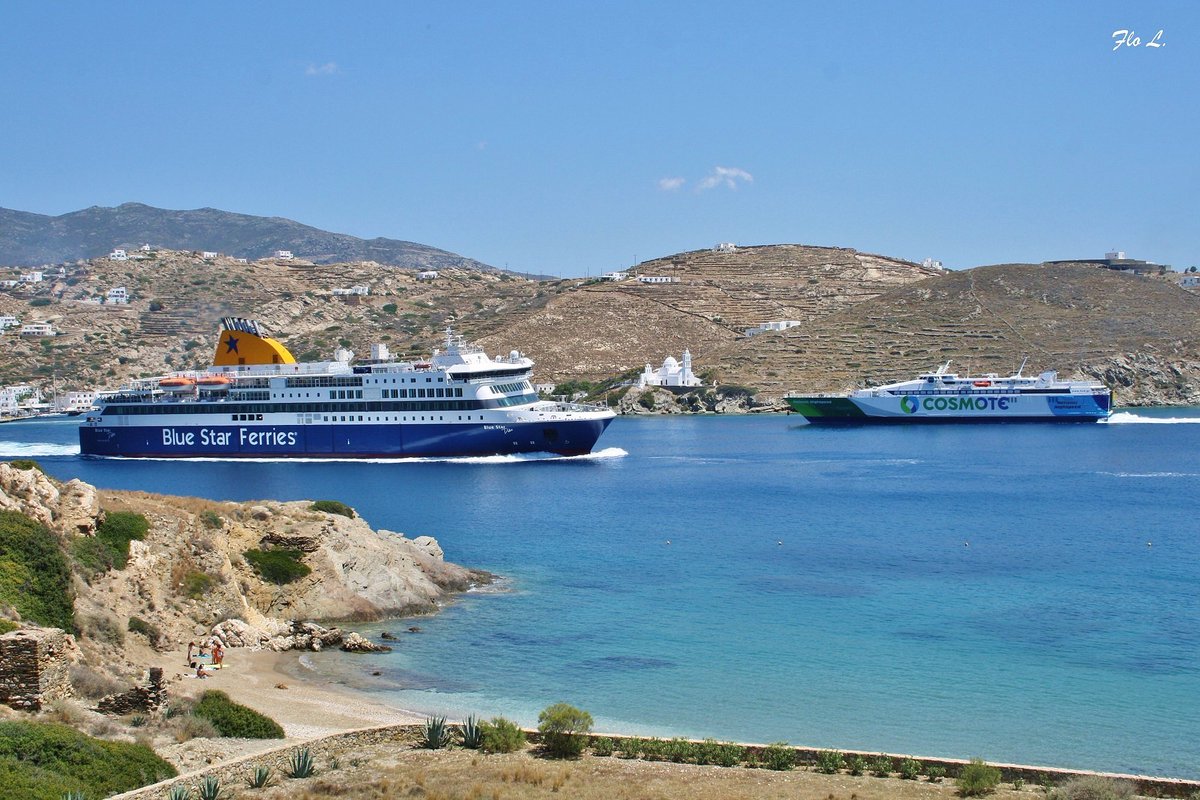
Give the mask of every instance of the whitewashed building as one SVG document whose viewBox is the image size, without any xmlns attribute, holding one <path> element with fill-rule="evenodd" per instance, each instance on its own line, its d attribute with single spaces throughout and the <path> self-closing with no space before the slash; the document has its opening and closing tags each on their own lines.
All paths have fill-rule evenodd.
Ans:
<svg viewBox="0 0 1200 800">
<path fill-rule="evenodd" d="M 723 242 L 717 244 L 712 248 L 713 252 L 726 253 L 733 253 L 737 250 L 735 243 L 729 242 Z"/>
<path fill-rule="evenodd" d="M 220 255 L 216 252 L 212 251 L 202 251 L 201 256 L 204 259 L 215 259 Z"/>
<path fill-rule="evenodd" d="M 7 328 L 14 327 L 20 324 L 19 319 L 12 315 L 0 315 L 0 331 L 6 330 Z"/>
<path fill-rule="evenodd" d="M 1200 287 L 1200 275 L 1194 274 L 1189 274 L 1179 279 L 1178 285 L 1185 288 L 1189 288 Z"/>
<path fill-rule="evenodd" d="M 41 283 L 44 279 L 44 273 L 41 271 L 33 271 L 21 274 L 19 280 L 23 283 Z"/>
<path fill-rule="evenodd" d="M 272 257 L 278 260 L 290 260 L 294 258 L 293 252 L 289 250 L 275 250 Z"/>
<path fill-rule="evenodd" d="M 638 276 L 637 280 L 641 283 L 646 284 L 671 284 L 680 282 L 679 278 L 671 276 Z"/>
<path fill-rule="evenodd" d="M 95 403 L 97 396 L 96 391 L 83 391 L 81 392 L 69 392 L 56 396 L 51 404 L 51 409 L 57 413 L 69 414 L 74 413 L 79 413 L 89 410 Z"/>
<path fill-rule="evenodd" d="M 151 244 L 145 243 L 138 249 L 144 253 L 148 253 L 152 252 Z"/>
<path fill-rule="evenodd" d="M 434 270 L 430 270 L 424 271 L 417 272 L 416 277 L 417 281 L 422 281 L 435 280 L 438 276 L 438 271 Z"/>
<path fill-rule="evenodd" d="M 106 304 L 128 304 L 129 299 L 126 287 L 125 286 L 110 288 L 106 294 Z"/>
<path fill-rule="evenodd" d="M 540 395 L 547 396 L 552 395 L 557 385 L 553 383 L 538 383 L 534 385 L 534 390 Z"/>
<path fill-rule="evenodd" d="M 19 384 L 0 387 L 0 416 L 16 416 L 28 406 L 41 401 L 41 396 L 36 388 L 28 384 Z"/>
<path fill-rule="evenodd" d="M 745 330 L 745 336 L 750 337 L 764 333 L 775 331 L 781 331 L 801 325 L 801 321 L 789 320 L 781 320 L 779 321 L 770 321 Z"/>
<path fill-rule="evenodd" d="M 369 287 L 364 285 L 358 285 L 348 288 L 335 288 L 331 291 L 334 296 L 365 296 L 369 295 Z"/>
<path fill-rule="evenodd" d="M 605 281 L 613 281 L 615 282 L 622 281 L 628 278 L 628 273 L 623 271 L 615 271 L 613 272 L 607 272 L 600 275 L 599 279 Z"/>
<path fill-rule="evenodd" d="M 931 258 L 927 258 L 922 261 L 922 266 L 929 268 L 940 270 L 944 269 L 942 262 L 939 260 L 935 260 Z"/>
<path fill-rule="evenodd" d="M 21 327 L 20 336 L 55 336 L 57 333 L 52 324 L 47 322 L 37 322 L 25 324 Z"/>
<path fill-rule="evenodd" d="M 7 279 L 3 280 L 0 280 L 0 287 L 7 288 L 14 288 L 19 285 L 20 281 L 15 279 Z"/>
<path fill-rule="evenodd" d="M 702 385 L 702 381 L 691 371 L 691 356 L 689 350 L 684 350 L 682 356 L 682 363 L 676 361 L 673 356 L 667 356 L 659 370 L 653 370 L 650 364 L 646 364 L 644 372 L 639 376 L 638 387 L 655 386 L 697 387 Z"/>
<path fill-rule="evenodd" d="M 129 257 L 127 253 L 124 249 L 115 249 L 108 255 L 108 260 L 113 261 L 121 261 L 119 262 L 127 261 Z"/>
</svg>

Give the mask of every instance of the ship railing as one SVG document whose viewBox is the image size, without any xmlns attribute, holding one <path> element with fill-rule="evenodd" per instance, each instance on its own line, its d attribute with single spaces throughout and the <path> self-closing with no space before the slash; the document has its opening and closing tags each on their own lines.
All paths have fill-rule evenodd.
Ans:
<svg viewBox="0 0 1200 800">
<path fill-rule="evenodd" d="M 608 406 L 600 404 L 554 401 L 543 401 L 534 405 L 531 409 L 539 412 L 554 413 L 577 412 L 596 412 L 609 410 Z"/>
</svg>

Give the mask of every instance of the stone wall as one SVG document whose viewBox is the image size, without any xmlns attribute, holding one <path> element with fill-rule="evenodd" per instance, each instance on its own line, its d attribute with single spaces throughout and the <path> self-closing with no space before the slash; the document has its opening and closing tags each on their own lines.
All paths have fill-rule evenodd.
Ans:
<svg viewBox="0 0 1200 800">
<path fill-rule="evenodd" d="M 72 696 L 72 691 L 69 679 L 70 654 L 74 647 L 74 639 L 59 629 L 34 628 L 17 630 L 0 636 L 0 703 L 22 710 L 36 711 L 55 699 Z"/>
<path fill-rule="evenodd" d="M 163 670 L 159 667 L 149 668 L 149 676 L 147 684 L 123 693 L 107 696 L 100 701 L 98 708 L 100 712 L 118 716 L 137 712 L 144 713 L 154 713 L 166 702 L 166 690 L 163 684 Z"/>
</svg>

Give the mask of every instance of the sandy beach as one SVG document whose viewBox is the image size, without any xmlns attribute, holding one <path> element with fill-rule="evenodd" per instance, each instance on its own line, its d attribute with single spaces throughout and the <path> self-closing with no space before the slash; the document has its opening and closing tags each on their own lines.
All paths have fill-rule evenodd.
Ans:
<svg viewBox="0 0 1200 800">
<path fill-rule="evenodd" d="M 195 697 L 205 690 L 216 689 L 226 692 L 233 700 L 265 714 L 280 723 L 289 739 L 302 740 L 365 727 L 423 722 L 422 716 L 376 702 L 364 694 L 346 687 L 325 683 L 316 678 L 306 678 L 297 663 L 302 653 L 297 651 L 279 652 L 230 647 L 225 654 L 225 668 L 212 671 L 206 679 L 196 679 L 193 671 L 185 669 L 186 651 L 173 651 L 168 657 L 174 667 L 165 671 L 172 695 Z"/>
</svg>

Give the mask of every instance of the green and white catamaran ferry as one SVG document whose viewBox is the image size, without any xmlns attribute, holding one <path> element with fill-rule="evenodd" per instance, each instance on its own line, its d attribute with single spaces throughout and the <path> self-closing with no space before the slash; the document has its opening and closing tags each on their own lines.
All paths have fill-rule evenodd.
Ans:
<svg viewBox="0 0 1200 800">
<path fill-rule="evenodd" d="M 1024 376 L 1021 369 L 1007 378 L 991 374 L 978 377 L 962 377 L 949 371 L 949 361 L 935 371 L 921 374 L 916 379 L 853 391 L 848 394 L 789 395 L 784 398 L 791 408 L 812 424 L 827 425 L 1000 422 L 1092 422 L 1107 419 L 1111 412 L 1111 393 L 1108 387 L 1097 381 L 1059 379 L 1056 372 L 1048 371 L 1033 377 Z"/>
</svg>

